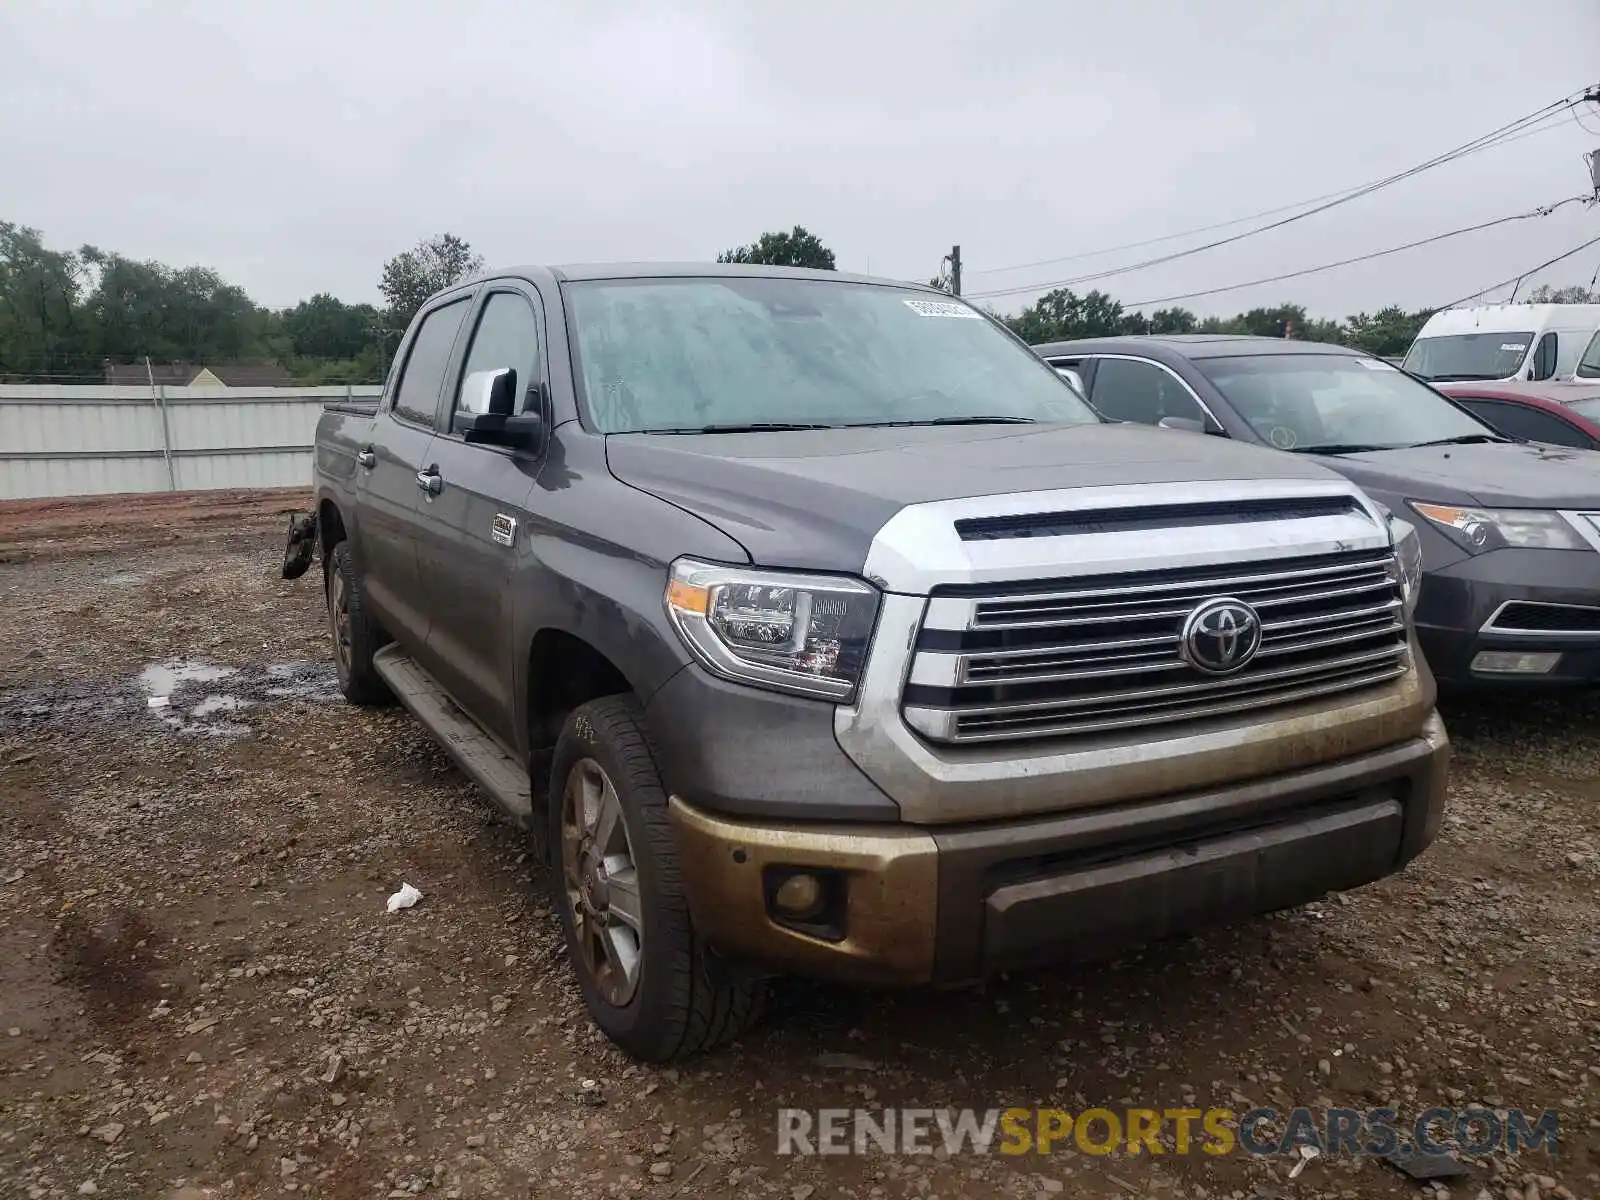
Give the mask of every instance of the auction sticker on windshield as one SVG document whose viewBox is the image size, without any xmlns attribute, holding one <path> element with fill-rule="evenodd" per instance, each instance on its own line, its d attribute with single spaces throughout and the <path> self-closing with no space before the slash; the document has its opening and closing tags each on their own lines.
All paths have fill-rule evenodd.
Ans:
<svg viewBox="0 0 1600 1200">
<path fill-rule="evenodd" d="M 907 299 L 903 303 L 923 317 L 947 317 L 983 320 L 981 314 L 966 306 L 958 303 L 912 299 Z"/>
</svg>

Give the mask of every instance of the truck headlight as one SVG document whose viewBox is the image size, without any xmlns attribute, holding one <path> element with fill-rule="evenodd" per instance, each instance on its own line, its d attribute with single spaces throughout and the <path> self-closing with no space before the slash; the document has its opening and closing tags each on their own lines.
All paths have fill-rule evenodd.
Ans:
<svg viewBox="0 0 1600 1200">
<path fill-rule="evenodd" d="M 813 575 L 727 566 L 684 558 L 672 563 L 665 595 L 666 613 L 688 648 L 709 670 L 733 681 L 797 694 L 843 701 L 849 698 L 858 682 L 877 615 L 880 593 L 864 581 L 846 576 Z"/>
<path fill-rule="evenodd" d="M 1393 536 L 1405 610 L 1409 616 L 1414 610 L 1420 593 L 1422 574 L 1422 554 L 1421 541 L 1414 526 L 1407 522 L 1391 515 L 1388 519 Z"/>
<path fill-rule="evenodd" d="M 1429 503 L 1412 500 L 1408 502 L 1417 513 L 1439 528 L 1470 553 L 1481 553 L 1505 547 L 1586 550 L 1591 548 L 1558 512 L 1534 509 L 1484 509 Z"/>
</svg>

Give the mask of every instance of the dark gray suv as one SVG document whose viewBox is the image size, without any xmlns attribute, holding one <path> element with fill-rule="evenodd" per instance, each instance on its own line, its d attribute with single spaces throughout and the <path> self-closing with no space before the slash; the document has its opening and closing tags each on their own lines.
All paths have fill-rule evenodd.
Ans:
<svg viewBox="0 0 1600 1200">
<path fill-rule="evenodd" d="M 1419 530 L 1424 550 L 1424 581 L 1416 615 L 1418 638 L 1440 682 L 1590 683 L 1600 678 L 1600 453 L 1536 444 L 1504 436 L 1440 393 L 1379 358 L 1337 345 L 1227 335 L 1183 335 L 1083 340 L 1037 345 L 1034 350 L 1060 371 L 1070 370 L 1083 380 L 1094 407 L 1109 418 L 1270 446 L 1331 466 Z"/>
</svg>

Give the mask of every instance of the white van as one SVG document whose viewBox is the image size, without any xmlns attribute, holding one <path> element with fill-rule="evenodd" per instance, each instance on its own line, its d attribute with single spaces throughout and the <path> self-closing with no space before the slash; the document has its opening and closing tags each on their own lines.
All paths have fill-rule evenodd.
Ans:
<svg viewBox="0 0 1600 1200">
<path fill-rule="evenodd" d="M 1600 304 L 1505 304 L 1441 310 L 1428 319 L 1403 360 L 1404 369 L 1428 381 L 1471 380 L 1544 380 L 1572 376 L 1584 351 L 1600 328 Z"/>
</svg>

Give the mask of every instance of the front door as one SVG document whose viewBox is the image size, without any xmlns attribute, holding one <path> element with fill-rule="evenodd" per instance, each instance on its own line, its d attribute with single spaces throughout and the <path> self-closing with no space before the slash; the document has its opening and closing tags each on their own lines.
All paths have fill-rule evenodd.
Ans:
<svg viewBox="0 0 1600 1200">
<path fill-rule="evenodd" d="M 368 444 L 359 448 L 356 484 L 360 522 L 359 547 L 364 591 L 376 617 L 408 653 L 415 654 L 425 644 L 428 618 L 425 605 L 419 600 L 416 515 L 423 492 L 419 475 L 428 460 L 428 448 L 434 440 L 438 401 L 455 342 L 471 302 L 465 297 L 427 313 L 405 347 L 396 383 L 383 401 Z"/>
<path fill-rule="evenodd" d="M 542 411 L 545 397 L 540 308 L 533 293 L 510 284 L 490 286 L 480 301 L 461 370 L 454 376 L 447 418 L 429 452 L 429 465 L 440 478 L 438 493 L 424 499 L 418 513 L 420 590 L 431 609 L 424 667 L 473 716 L 509 748 L 520 743 L 514 726 L 516 666 L 512 582 L 516 560 L 528 553 L 529 499 L 541 460 L 536 454 L 466 442 L 452 426 L 466 379 L 478 372 L 509 368 L 515 371 L 519 411 Z"/>
</svg>

